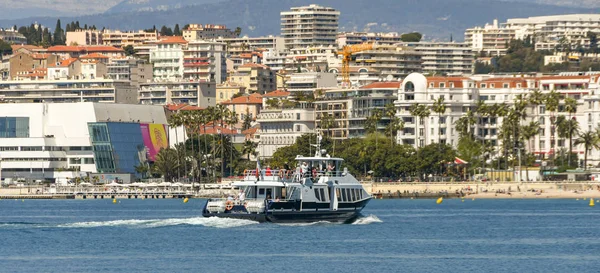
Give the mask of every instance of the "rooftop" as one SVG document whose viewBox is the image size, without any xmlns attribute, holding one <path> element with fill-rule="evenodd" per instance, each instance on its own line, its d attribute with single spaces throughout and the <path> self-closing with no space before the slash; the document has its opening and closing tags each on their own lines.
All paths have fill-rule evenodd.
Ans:
<svg viewBox="0 0 600 273">
<path fill-rule="evenodd" d="M 254 93 L 247 96 L 243 96 L 231 99 L 232 100 L 225 101 L 221 103 L 223 104 L 261 104 L 262 106 L 262 97 L 259 93 Z"/>
</svg>

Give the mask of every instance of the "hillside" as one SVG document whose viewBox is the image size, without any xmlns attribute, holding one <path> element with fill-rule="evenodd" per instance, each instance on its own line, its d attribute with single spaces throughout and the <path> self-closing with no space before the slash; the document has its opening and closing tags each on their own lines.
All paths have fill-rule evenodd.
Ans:
<svg viewBox="0 0 600 273">
<path fill-rule="evenodd" d="M 274 34 L 279 34 L 280 30 L 279 12 L 294 6 L 305 5 L 316 2 L 322 5 L 333 7 L 341 11 L 340 29 L 348 31 L 357 30 L 409 32 L 407 31 L 418 31 L 425 34 L 425 39 L 448 39 L 451 33 L 456 40 L 461 40 L 466 28 L 484 24 L 496 18 L 502 21 L 507 18 L 569 13 L 589 13 L 598 12 L 598 9 L 563 7 L 530 3 L 516 3 L 493 0 L 356 0 L 352 1 L 340 0 L 257 0 L 253 1 L 241 0 L 226 0 L 221 2 L 155 11 L 136 11 L 61 18 L 63 22 L 78 20 L 83 24 L 125 29 L 138 29 L 156 26 L 192 23 L 204 23 L 225 24 L 231 28 L 242 27 L 244 33 L 252 36 Z M 0 20 L 0 26 L 27 25 L 34 21 L 53 27 L 56 21 L 55 17 L 36 17 L 16 20 Z M 127 0 L 131 1 L 160 1 L 158 0 Z"/>
</svg>

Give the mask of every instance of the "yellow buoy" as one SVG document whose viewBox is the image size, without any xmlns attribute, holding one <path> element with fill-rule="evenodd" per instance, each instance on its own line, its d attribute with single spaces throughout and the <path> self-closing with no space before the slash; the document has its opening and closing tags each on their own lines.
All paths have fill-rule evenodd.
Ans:
<svg viewBox="0 0 600 273">
<path fill-rule="evenodd" d="M 183 199 L 183 203 L 187 203 L 189 200 L 187 197 Z"/>
<path fill-rule="evenodd" d="M 441 204 L 443 201 L 443 197 L 441 197 L 437 199 L 436 204 Z"/>
<path fill-rule="evenodd" d="M 112 203 L 115 204 L 117 203 L 117 200 L 115 199 L 113 199 Z"/>
<path fill-rule="evenodd" d="M 594 207 L 595 206 L 593 198 L 591 198 L 590 201 L 589 205 L 590 207 Z"/>
</svg>

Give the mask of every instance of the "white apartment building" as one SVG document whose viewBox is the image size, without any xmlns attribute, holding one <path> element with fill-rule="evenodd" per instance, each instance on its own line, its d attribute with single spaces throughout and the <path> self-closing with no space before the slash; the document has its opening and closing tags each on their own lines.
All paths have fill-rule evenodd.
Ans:
<svg viewBox="0 0 600 273">
<path fill-rule="evenodd" d="M 497 18 L 495 19 L 491 25 L 487 24 L 483 27 L 478 27 L 470 28 L 465 31 L 465 43 L 470 45 L 474 53 L 478 54 L 482 52 L 489 56 L 501 56 L 506 54 L 507 46 L 510 40 L 515 38 L 516 30 L 511 28 L 499 27 Z"/>
<path fill-rule="evenodd" d="M 186 81 L 173 82 L 159 82 L 141 83 L 138 92 L 139 103 L 145 105 L 152 105 L 185 104 L 196 106 L 204 108 L 211 106 L 215 106 L 216 102 L 216 84 L 213 82 Z"/>
<path fill-rule="evenodd" d="M 167 140 L 164 127 L 167 122 L 163 107 L 123 104 L 87 103 L 47 103 L 3 104 L 0 108 L 0 178 L 7 182 L 7 179 L 48 180 L 63 184 L 69 179 L 97 176 L 97 182 L 113 181 L 117 174 L 135 174 L 135 166 L 148 159 L 146 155 L 152 156 L 156 154 L 154 147 L 167 147 L 163 143 L 153 142 L 149 137 L 148 127 L 161 130 Z"/>
<path fill-rule="evenodd" d="M 304 73 L 294 73 L 286 75 L 285 85 L 285 89 L 293 94 L 299 92 L 303 92 L 307 94 L 312 94 L 318 89 L 328 89 L 337 87 L 337 79 L 336 74 L 332 73 L 324 72 L 306 72 Z"/>
<path fill-rule="evenodd" d="M 116 80 L 97 78 L 76 79 L 60 78 L 29 80 L 22 80 L 0 81 L 0 100 L 4 100 L 9 102 L 22 103 L 57 102 L 57 103 L 72 102 L 92 102 L 115 103 L 126 103 L 133 104 L 137 103 L 137 90 L 127 81 Z"/>
<path fill-rule="evenodd" d="M 312 4 L 308 6 L 298 7 L 292 7 L 290 11 L 284 11 L 280 13 L 281 19 L 281 35 L 284 39 L 286 48 L 302 48 L 314 46 L 336 46 L 336 39 L 338 28 L 340 12 L 332 8 Z"/>
<path fill-rule="evenodd" d="M 260 142 L 258 148 L 259 156 L 266 158 L 270 158 L 277 149 L 286 146 L 293 145 L 297 139 L 304 134 L 315 133 L 315 114 L 314 107 L 311 103 L 301 102 L 297 106 L 292 108 L 271 107 L 265 102 L 269 99 L 279 99 L 281 100 L 290 98 L 290 92 L 278 91 L 274 91 L 263 95 L 263 107 L 256 120 L 260 125 L 259 133 L 260 135 Z"/>
<path fill-rule="evenodd" d="M 337 35 L 337 44 L 339 48 L 347 45 L 360 44 L 366 42 L 373 42 L 382 45 L 393 45 L 402 42 L 401 37 L 397 32 L 382 33 L 364 32 L 342 32 Z"/>
<path fill-rule="evenodd" d="M 163 39 L 156 43 L 156 47 L 150 49 L 150 62 L 153 63 L 153 75 L 155 80 L 168 81 L 176 81 L 182 79 L 184 75 L 184 58 L 183 60 L 184 50 L 187 42 L 180 37 L 174 36 Z"/>
<path fill-rule="evenodd" d="M 106 66 L 107 70 L 106 77 L 116 80 L 126 80 L 130 81 L 133 86 L 138 87 L 142 83 L 152 81 L 153 77 L 153 69 L 152 65 L 143 60 L 138 59 L 128 56 L 129 57 L 117 58 L 112 58 Z"/>
<path fill-rule="evenodd" d="M 2 40 L 6 42 L 15 44 L 19 45 L 23 45 L 27 44 L 27 38 L 16 30 L 10 29 L 0 29 L 0 40 Z"/>
<path fill-rule="evenodd" d="M 190 24 L 187 28 L 182 30 L 183 38 L 188 41 L 207 40 L 212 40 L 226 38 L 234 38 L 238 36 L 232 31 L 224 25 L 217 25 L 209 24 L 205 25 L 199 24 Z"/>
<path fill-rule="evenodd" d="M 262 64 L 266 65 L 270 67 L 272 71 L 277 72 L 284 70 L 287 62 L 287 56 L 288 52 L 284 50 L 280 51 L 278 50 L 270 49 L 268 50 L 263 52 L 263 55 Z"/>
<path fill-rule="evenodd" d="M 366 135 L 365 128 L 365 123 L 368 117 L 372 114 L 374 110 L 384 110 L 386 105 L 394 102 L 397 98 L 397 93 L 401 82 L 375 82 L 368 85 L 355 89 L 334 89 L 326 90 L 323 97 L 316 102 L 315 118 L 317 130 L 324 134 L 328 134 L 335 139 L 343 139 L 359 137 L 363 137 Z M 332 128 L 322 128 L 321 121 L 323 115 L 328 115 L 334 117 L 334 123 Z M 383 132 L 387 123 L 389 123 L 389 118 L 383 117 L 377 128 L 378 131 Z"/>
<path fill-rule="evenodd" d="M 590 42 L 587 36 L 587 32 L 593 32 L 600 35 L 600 14 L 565 14 L 563 15 L 542 16 L 523 18 L 515 18 L 507 19 L 508 22 L 501 24 L 506 28 L 515 30 L 515 39 L 524 39 L 528 37 L 535 37 L 536 42 L 535 47 L 536 50 L 554 50 L 562 38 L 566 39 L 574 50 L 579 44 L 584 48 L 589 48 Z"/>
<path fill-rule="evenodd" d="M 538 89 L 547 95 L 552 89 L 566 97 L 570 97 L 578 101 L 578 109 L 574 116 L 579 123 L 581 133 L 595 129 L 600 121 L 600 100 L 597 95 L 600 91 L 599 75 L 569 76 L 513 77 L 490 77 L 486 78 L 452 77 L 427 77 L 415 72 L 404 79 L 398 93 L 398 99 L 395 103 L 398 110 L 397 116 L 405 121 L 404 128 L 398 135 L 397 142 L 421 147 L 436 142 L 449 144 L 456 147 L 460 137 L 454 125 L 458 119 L 466 114 L 468 110 L 473 110 L 478 101 L 482 101 L 487 105 L 506 103 L 510 107 L 518 95 L 528 96 L 533 90 Z M 540 125 L 540 131 L 531 142 L 526 144 L 528 150 L 542 158 L 548 158 L 559 153 L 562 148 L 568 150 L 568 139 L 559 138 L 552 126 L 551 118 L 561 115 L 569 117 L 568 113 L 564 112 L 564 100 L 560 100 L 559 111 L 552 113 L 547 111 L 545 105 L 540 105 L 536 108 L 528 107 L 527 117 L 522 124 L 527 124 L 531 121 L 538 121 Z M 473 127 L 478 138 L 489 142 L 496 147 L 500 147 L 501 143 L 498 138 L 503 118 L 478 116 L 476 123 Z M 439 115 L 432 111 L 430 116 L 417 120 L 409 111 L 410 106 L 416 103 L 431 107 L 436 99 L 441 97 L 445 98 L 446 112 Z M 600 151 L 593 150 L 588 157 L 588 161 L 595 166 L 600 162 Z M 579 158 L 583 158 L 584 152 L 582 146 L 577 146 L 572 150 L 579 154 Z"/>
<path fill-rule="evenodd" d="M 104 45 L 108 45 L 121 48 L 130 45 L 134 46 L 143 44 L 150 41 L 158 41 L 158 32 L 156 31 L 147 32 L 143 30 L 135 31 L 127 31 L 113 30 L 105 29 L 102 33 L 102 41 Z"/>
<path fill-rule="evenodd" d="M 221 83 L 226 81 L 227 77 L 227 68 L 225 54 L 225 43 L 211 41 L 195 40 L 196 41 L 191 41 L 183 48 L 183 75 L 184 79 L 196 80 L 200 81 Z"/>
<path fill-rule="evenodd" d="M 363 67 L 376 69 L 381 75 L 389 80 L 394 79 L 400 79 L 405 77 L 410 73 L 423 71 L 421 62 L 422 54 L 411 48 L 394 45 L 377 45 L 374 49 L 355 53 L 353 56 L 354 61 L 349 64 L 352 66 Z"/>
<path fill-rule="evenodd" d="M 226 50 L 228 55 L 238 55 L 244 53 L 250 53 L 257 50 L 274 50 L 281 51 L 285 49 L 284 41 L 283 37 L 270 35 L 269 36 L 255 37 L 250 37 L 246 36 L 233 38 L 221 38 L 217 39 L 218 42 L 222 42 L 227 45 Z"/>
<path fill-rule="evenodd" d="M 472 74 L 474 58 L 473 52 L 471 47 L 468 43 L 444 42 L 402 42 L 397 45 L 412 48 L 421 54 L 422 66 L 423 73 L 434 75 L 455 75 Z"/>
<path fill-rule="evenodd" d="M 97 30 L 85 29 L 78 29 L 80 30 L 70 31 L 66 32 L 66 45 L 78 46 L 99 45 L 103 45 L 102 35 L 103 37 L 102 31 Z"/>
</svg>

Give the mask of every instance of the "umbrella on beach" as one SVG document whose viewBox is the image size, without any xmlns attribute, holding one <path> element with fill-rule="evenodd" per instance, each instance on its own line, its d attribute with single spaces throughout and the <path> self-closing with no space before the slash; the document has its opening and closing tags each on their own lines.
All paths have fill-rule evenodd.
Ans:
<svg viewBox="0 0 600 273">
<path fill-rule="evenodd" d="M 83 182 L 78 185 L 80 186 L 91 186 L 92 184 L 91 183 Z"/>
<path fill-rule="evenodd" d="M 106 184 L 106 186 L 113 187 L 121 186 L 122 185 L 114 182 L 110 182 L 112 183 Z"/>
</svg>

